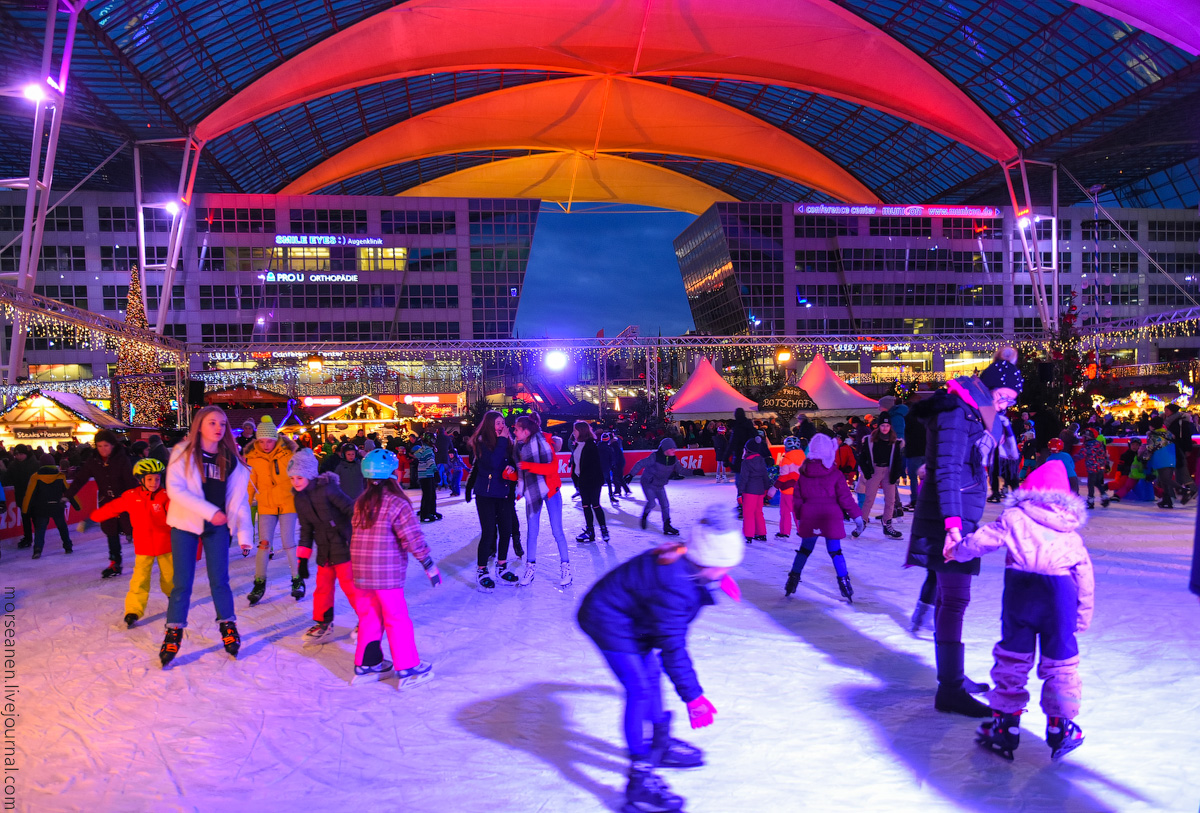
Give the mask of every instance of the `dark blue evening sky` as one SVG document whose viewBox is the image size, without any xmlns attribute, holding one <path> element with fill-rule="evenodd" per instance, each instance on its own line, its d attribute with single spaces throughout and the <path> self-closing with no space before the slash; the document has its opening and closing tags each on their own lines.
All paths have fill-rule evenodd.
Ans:
<svg viewBox="0 0 1200 813">
<path fill-rule="evenodd" d="M 521 337 L 593 337 L 601 328 L 611 337 L 630 325 L 638 325 L 644 335 L 678 335 L 694 327 L 671 242 L 696 218 L 692 214 L 638 209 L 636 213 L 547 212 L 545 207 L 539 215 L 515 327 Z"/>
</svg>

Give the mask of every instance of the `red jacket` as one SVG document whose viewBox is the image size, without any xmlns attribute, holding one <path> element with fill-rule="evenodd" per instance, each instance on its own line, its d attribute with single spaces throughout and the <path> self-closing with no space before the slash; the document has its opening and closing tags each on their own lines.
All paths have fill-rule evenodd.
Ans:
<svg viewBox="0 0 1200 813">
<path fill-rule="evenodd" d="M 125 492 L 92 512 L 91 519 L 98 522 L 117 517 L 120 513 L 128 513 L 131 521 L 135 554 L 147 556 L 158 556 L 172 553 L 170 528 L 166 521 L 169 499 L 163 487 L 152 493 L 139 486 Z"/>
</svg>

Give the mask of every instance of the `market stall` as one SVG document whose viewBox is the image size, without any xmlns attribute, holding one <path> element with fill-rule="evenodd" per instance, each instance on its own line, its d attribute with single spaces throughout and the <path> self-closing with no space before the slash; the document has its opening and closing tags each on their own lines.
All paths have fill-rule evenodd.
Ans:
<svg viewBox="0 0 1200 813">
<path fill-rule="evenodd" d="M 308 428 L 318 431 L 323 441 L 330 433 L 352 437 L 362 430 L 368 435 L 377 432 L 381 434 L 398 434 L 401 424 L 401 418 L 396 407 L 368 395 L 364 395 L 339 405 L 314 419 Z"/>
<path fill-rule="evenodd" d="M 33 390 L 0 415 L 0 441 L 8 448 L 20 443 L 48 448 L 73 440 L 83 443 L 90 443 L 101 428 L 124 432 L 131 428 L 89 402 L 78 394 L 46 390 Z"/>
</svg>

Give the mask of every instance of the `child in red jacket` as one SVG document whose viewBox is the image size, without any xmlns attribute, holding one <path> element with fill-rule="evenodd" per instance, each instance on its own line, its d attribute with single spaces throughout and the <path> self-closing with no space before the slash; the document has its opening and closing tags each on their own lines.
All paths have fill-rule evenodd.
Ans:
<svg viewBox="0 0 1200 813">
<path fill-rule="evenodd" d="M 129 590 L 126 597 L 124 621 L 129 629 L 145 614 L 148 600 L 153 564 L 158 561 L 160 587 L 164 595 L 169 596 L 173 588 L 173 562 L 171 542 L 171 530 L 166 521 L 169 500 L 165 490 L 161 488 L 164 465 L 156 459 L 147 458 L 138 461 L 133 468 L 134 477 L 140 481 L 140 486 L 129 490 L 95 510 L 89 518 L 97 522 L 115 518 L 122 513 L 128 513 L 132 525 L 135 562 Z"/>
</svg>

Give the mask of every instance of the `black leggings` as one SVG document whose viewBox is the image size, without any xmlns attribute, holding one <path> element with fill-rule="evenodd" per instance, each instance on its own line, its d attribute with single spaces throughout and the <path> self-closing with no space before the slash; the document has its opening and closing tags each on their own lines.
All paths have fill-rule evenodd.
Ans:
<svg viewBox="0 0 1200 813">
<path fill-rule="evenodd" d="M 436 488 L 437 480 L 433 476 L 419 479 L 420 486 L 422 494 L 419 512 L 420 519 L 432 518 L 436 516 L 437 499 L 436 496 Z"/>
<path fill-rule="evenodd" d="M 481 535 L 477 551 L 477 565 L 482 568 L 487 566 L 489 558 L 497 552 L 497 539 L 503 540 L 506 548 L 511 532 L 511 523 L 513 510 L 507 497 L 494 497 L 476 496 L 475 500 L 481 527 Z"/>
<path fill-rule="evenodd" d="M 936 572 L 927 568 L 927 574 L 920 592 L 919 601 L 925 604 L 934 605 L 936 598 L 936 591 L 937 581 Z"/>
<path fill-rule="evenodd" d="M 594 505 L 584 505 L 583 508 L 585 519 L 587 533 L 592 534 L 594 531 L 594 525 L 593 514 L 601 529 L 606 531 L 606 518 L 603 510 L 598 503 Z"/>
</svg>

